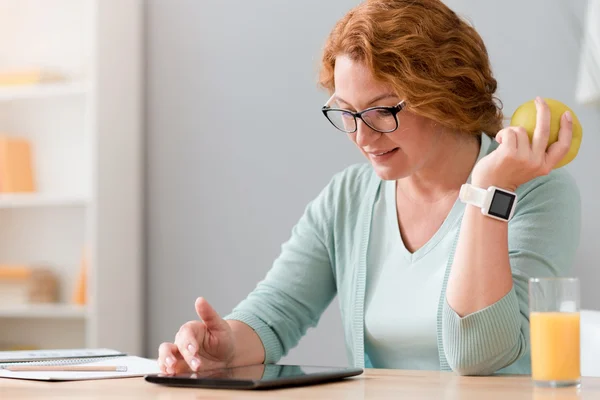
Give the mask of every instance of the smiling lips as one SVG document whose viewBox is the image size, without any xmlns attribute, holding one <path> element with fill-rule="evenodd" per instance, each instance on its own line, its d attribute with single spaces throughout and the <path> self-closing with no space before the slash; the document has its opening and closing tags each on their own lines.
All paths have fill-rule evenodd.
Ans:
<svg viewBox="0 0 600 400">
<path fill-rule="evenodd" d="M 380 161 L 385 158 L 387 158 L 393 155 L 399 148 L 397 147 L 389 150 L 386 150 L 368 151 L 367 154 L 373 159 Z"/>
</svg>

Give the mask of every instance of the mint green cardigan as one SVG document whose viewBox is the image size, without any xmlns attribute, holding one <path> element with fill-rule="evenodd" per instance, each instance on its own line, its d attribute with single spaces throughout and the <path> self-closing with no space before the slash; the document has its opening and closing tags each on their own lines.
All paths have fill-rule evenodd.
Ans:
<svg viewBox="0 0 600 400">
<path fill-rule="evenodd" d="M 265 348 L 267 363 L 275 363 L 298 343 L 309 327 L 315 327 L 321 315 L 337 293 L 343 322 L 347 355 L 351 366 L 372 367 L 364 348 L 364 306 L 367 269 L 367 252 L 371 229 L 373 207 L 376 194 L 382 182 L 368 164 L 353 165 L 335 176 L 325 189 L 308 205 L 267 275 L 246 298 L 225 318 L 243 321 L 257 332 Z M 546 176 L 535 179 L 517 188 L 518 202 L 514 217 L 509 224 L 509 254 L 513 277 L 513 288 L 504 298 L 486 308 L 462 318 L 458 316 L 446 302 L 445 291 L 458 236 L 448 257 L 444 282 L 440 295 L 437 319 L 437 336 L 441 370 L 454 371 L 462 375 L 487 375 L 497 373 L 530 374 L 528 302 L 528 281 L 529 277 L 568 276 L 579 241 L 581 217 L 579 191 L 574 181 L 564 169 L 559 169 Z M 493 151 L 498 145 L 493 141 L 488 151 Z M 494 264 L 481 267 L 494 269 Z"/>
</svg>

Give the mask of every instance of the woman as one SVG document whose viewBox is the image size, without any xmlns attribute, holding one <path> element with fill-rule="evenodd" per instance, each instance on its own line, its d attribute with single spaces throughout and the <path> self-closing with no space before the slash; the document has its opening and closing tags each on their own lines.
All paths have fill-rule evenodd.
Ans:
<svg viewBox="0 0 600 400">
<path fill-rule="evenodd" d="M 354 166 L 338 174 L 307 208 L 264 281 L 223 320 L 202 297 L 195 302 L 200 320 L 183 324 L 173 343 L 163 343 L 159 350 L 159 364 L 164 373 L 279 361 L 317 321 L 337 293 L 339 297 L 348 357 L 354 366 L 416 369 L 453 370 L 460 374 L 530 373 L 527 278 L 568 274 L 579 239 L 580 210 L 578 189 L 566 171 L 552 169 L 567 152 L 571 139 L 571 115 L 561 115 L 559 141 L 548 147 L 550 111 L 541 98 L 537 100 L 537 126 L 532 142 L 521 127 L 502 128 L 503 115 L 494 99 L 496 87 L 485 47 L 477 32 L 438 0 L 369 0 L 349 12 L 335 27 L 327 40 L 322 62 L 321 85 L 333 95 L 322 111 L 332 124 L 350 137 L 370 163 Z M 474 196 L 488 197 L 488 207 L 472 206 Z"/>
</svg>

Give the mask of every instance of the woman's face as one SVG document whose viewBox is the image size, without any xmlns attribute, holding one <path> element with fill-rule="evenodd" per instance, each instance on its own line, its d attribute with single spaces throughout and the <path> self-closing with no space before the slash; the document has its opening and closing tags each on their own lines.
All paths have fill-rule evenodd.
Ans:
<svg viewBox="0 0 600 400">
<path fill-rule="evenodd" d="M 348 135 L 371 163 L 377 175 L 383 180 L 396 180 L 409 176 L 423 167 L 431 159 L 439 139 L 439 130 L 434 130 L 435 124 L 429 119 L 413 114 L 405 109 L 397 114 L 399 126 L 396 130 L 390 133 L 380 133 L 371 129 L 359 119 L 356 132 Z M 335 65 L 334 77 L 335 83 L 335 102 L 337 107 L 357 112 L 373 106 L 396 106 L 402 99 L 394 94 L 391 86 L 375 80 L 366 66 L 342 55 L 337 57 Z"/>
</svg>

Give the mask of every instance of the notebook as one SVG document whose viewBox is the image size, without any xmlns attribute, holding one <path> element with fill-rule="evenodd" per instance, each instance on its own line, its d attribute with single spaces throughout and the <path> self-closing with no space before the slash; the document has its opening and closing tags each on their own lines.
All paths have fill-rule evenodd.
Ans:
<svg viewBox="0 0 600 400">
<path fill-rule="evenodd" d="M 56 350 L 41 352 L 0 352 L 0 378 L 5 378 L 50 381 L 64 381 L 110 379 L 119 378 L 139 377 L 149 374 L 155 374 L 160 372 L 156 360 L 127 355 L 110 349 L 74 349 L 72 350 Z M 10 371 L 1 368 L 16 365 L 73 365 L 122 366 L 126 367 L 126 371 L 121 372 L 105 371 Z M 15 354 L 13 353 L 30 353 L 28 354 Z"/>
<path fill-rule="evenodd" d="M 33 350 L 11 351 L 0 351 L 0 366 L 6 363 L 27 362 L 36 362 L 49 360 L 76 359 L 88 359 L 92 360 L 105 357 L 124 356 L 127 354 L 111 349 L 98 348 L 100 349 L 66 349 L 44 350 Z"/>
</svg>

